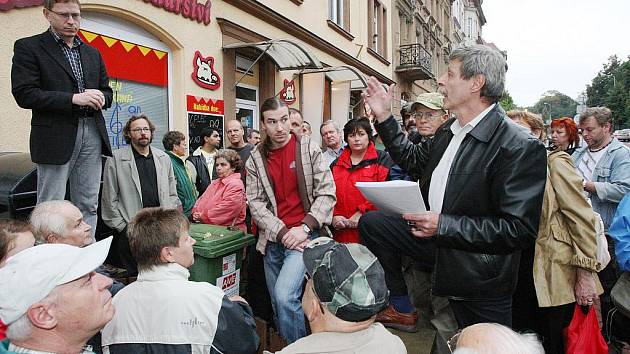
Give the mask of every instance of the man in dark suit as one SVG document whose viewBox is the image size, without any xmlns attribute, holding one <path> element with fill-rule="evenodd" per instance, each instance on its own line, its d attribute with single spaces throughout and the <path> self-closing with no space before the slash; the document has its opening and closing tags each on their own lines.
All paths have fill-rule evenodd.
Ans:
<svg viewBox="0 0 630 354">
<path fill-rule="evenodd" d="M 111 156 L 111 149 L 101 110 L 111 107 L 113 95 L 102 58 L 96 49 L 82 42 L 77 35 L 81 18 L 79 0 L 45 0 L 43 13 L 50 25 L 49 29 L 41 34 L 17 40 L 14 46 L 14 55 L 11 75 L 13 96 L 20 107 L 32 110 L 30 149 L 32 161 L 37 164 L 38 180 L 38 202 L 65 199 L 68 180 L 71 201 L 81 210 L 85 221 L 92 227 L 93 236 L 96 228 L 98 197 L 102 169 L 101 154 Z"/>
</svg>

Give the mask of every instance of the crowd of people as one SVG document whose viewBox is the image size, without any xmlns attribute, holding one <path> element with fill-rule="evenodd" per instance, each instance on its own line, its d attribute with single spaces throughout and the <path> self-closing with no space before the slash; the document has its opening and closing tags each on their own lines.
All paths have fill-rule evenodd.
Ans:
<svg viewBox="0 0 630 354">
<path fill-rule="evenodd" d="M 162 138 L 163 150 L 151 145 L 157 128 L 146 114 L 131 117 L 122 129 L 127 146 L 111 150 L 101 111 L 111 105 L 112 93 L 100 54 L 77 37 L 80 17 L 79 0 L 45 0 L 43 12 L 51 27 L 44 33 L 15 42 L 11 89 L 19 106 L 32 110 L 31 154 L 38 171 L 38 203 L 27 221 L 0 220 L 0 340 L 0 353 L 157 353 L 256 353 L 261 343 L 254 318 L 264 311 L 258 300 L 268 296 L 273 325 L 288 345 L 278 353 L 407 353 L 404 343 L 385 327 L 415 333 L 420 315 L 428 317 L 436 330 L 431 353 L 565 353 L 564 333 L 577 306 L 601 314 L 603 335 L 610 344 L 630 341 L 630 319 L 617 309 L 610 293 L 624 272 L 630 272 L 630 229 L 624 196 L 630 193 L 630 150 L 612 135 L 613 117 L 606 107 L 587 108 L 576 123 L 571 117 L 552 120 L 549 140 L 542 117 L 527 111 L 504 111 L 498 103 L 504 91 L 507 66 L 502 54 L 482 44 L 457 48 L 450 53 L 448 71 L 438 79 L 439 92 L 425 93 L 403 106 L 398 120 L 392 112 L 392 90 L 371 77 L 362 96 L 367 115 L 349 120 L 341 127 L 334 119 L 321 123 L 322 147 L 311 139 L 313 132 L 301 112 L 274 96 L 260 105 L 260 131 L 245 128 L 236 118 L 226 121 L 226 146 L 223 150 L 219 131 L 208 127 L 201 131 L 201 145 L 189 155 L 186 134 L 169 130 Z M 226 296 L 219 286 L 189 280 L 195 241 L 189 234 L 190 223 L 217 224 L 257 235 L 256 245 L 247 255 L 249 284 L 246 296 Z M 380 182 L 398 179 L 418 182 L 427 212 L 396 215 L 378 210 L 356 187 L 356 182 Z M 126 270 L 128 285 L 112 280 L 103 264 L 108 255 L 115 255 Z M 95 233 L 98 206 L 104 222 L 116 235 L 96 242 Z M 417 286 L 430 289 L 430 312 L 418 313 Z M 39 49 L 42 42 L 65 64 L 51 63 Z M 423 274 L 412 286 L 408 281 L 407 265 Z M 101 154 L 108 157 L 101 171 Z M 97 199 L 102 174 L 102 196 Z M 66 184 L 71 201 L 65 201 Z"/>
</svg>

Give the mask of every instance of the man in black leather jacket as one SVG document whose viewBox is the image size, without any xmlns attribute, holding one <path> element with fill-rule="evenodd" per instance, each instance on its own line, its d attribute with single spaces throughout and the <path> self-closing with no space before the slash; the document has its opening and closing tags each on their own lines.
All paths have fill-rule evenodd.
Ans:
<svg viewBox="0 0 630 354">
<path fill-rule="evenodd" d="M 362 241 L 378 258 L 386 272 L 386 281 L 391 294 L 391 306 L 381 314 L 380 320 L 395 327 L 415 325 L 418 316 L 410 303 L 400 267 L 400 253 L 434 264 L 432 294 L 448 298 L 460 328 L 479 322 L 493 322 L 511 326 L 511 299 L 516 283 L 521 249 L 533 246 L 538 228 L 546 177 L 546 154 L 542 144 L 508 122 L 505 113 L 498 103 L 504 89 L 506 63 L 501 53 L 481 45 L 456 49 L 450 54 L 448 71 L 437 81 L 444 96 L 444 107 L 456 116 L 445 122 L 438 130 L 433 140 L 416 146 L 407 139 L 391 115 L 391 87 L 388 92 L 375 78 L 370 78 L 364 98 L 378 122 L 376 128 L 392 158 L 407 172 L 421 176 L 420 185 L 428 213 L 406 214 L 401 218 L 384 215 L 380 212 L 368 213 L 361 218 L 359 225 Z"/>
</svg>

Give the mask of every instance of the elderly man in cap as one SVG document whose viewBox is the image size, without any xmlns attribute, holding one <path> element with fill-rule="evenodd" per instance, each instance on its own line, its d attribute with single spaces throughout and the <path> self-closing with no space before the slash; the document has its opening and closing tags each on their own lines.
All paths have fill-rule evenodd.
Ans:
<svg viewBox="0 0 630 354">
<path fill-rule="evenodd" d="M 448 112 L 444 109 L 443 100 L 443 95 L 437 92 L 431 93 L 424 93 L 417 96 L 415 102 L 411 102 L 404 106 L 401 112 L 403 119 L 403 127 L 408 135 L 408 139 L 415 144 L 425 141 L 432 138 L 439 127 L 447 120 L 449 116 Z"/>
<path fill-rule="evenodd" d="M 13 353 L 91 353 L 90 349 L 85 347 L 86 342 L 103 327 L 113 317 L 114 311 L 108 289 L 112 280 L 93 271 L 102 264 L 108 253 L 112 237 L 104 240 L 83 248 L 62 244 L 45 244 L 29 248 L 9 258 L 5 266 L 0 269 L 0 319 L 8 325 L 7 336 L 8 340 L 1 343 L 0 348 Z"/>
<path fill-rule="evenodd" d="M 308 277 L 302 301 L 302 306 L 311 328 L 312 334 L 293 343 L 276 354 L 304 353 L 386 353 L 390 354 L 407 353 L 406 349 L 400 338 L 390 333 L 379 323 L 375 322 L 376 314 L 388 306 L 389 292 L 386 287 L 383 269 L 375 256 L 365 247 L 359 244 L 343 244 L 326 237 L 320 237 L 308 243 L 302 254 Z"/>
</svg>

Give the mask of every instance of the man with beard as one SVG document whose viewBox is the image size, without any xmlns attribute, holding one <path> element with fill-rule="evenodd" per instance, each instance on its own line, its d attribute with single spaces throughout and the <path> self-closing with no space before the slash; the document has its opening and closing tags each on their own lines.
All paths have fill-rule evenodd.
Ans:
<svg viewBox="0 0 630 354">
<path fill-rule="evenodd" d="M 102 218 L 106 225 L 118 231 L 117 247 L 122 264 L 127 270 L 129 276 L 136 276 L 138 272 L 137 265 L 130 252 L 126 231 L 128 223 L 140 209 L 148 207 L 156 207 L 175 208 L 182 205 L 177 196 L 176 182 L 170 157 L 161 150 L 150 146 L 155 130 L 155 126 L 145 114 L 137 116 L 132 116 L 123 128 L 123 133 L 127 146 L 113 152 L 113 156 L 107 159 L 105 166 L 101 202 Z"/>
<path fill-rule="evenodd" d="M 611 110 L 606 107 L 590 107 L 580 114 L 579 124 L 586 145 L 576 150 L 572 155 L 573 162 L 583 179 L 583 188 L 592 202 L 593 210 L 601 215 L 612 260 L 606 267 L 597 274 L 605 291 L 600 298 L 605 337 L 609 337 L 610 321 L 608 314 L 614 307 L 609 294 L 617 279 L 622 275 L 616 260 L 614 240 L 609 236 L 608 231 L 620 201 L 626 194 L 630 193 L 630 150 L 612 135 L 613 123 Z"/>
</svg>

